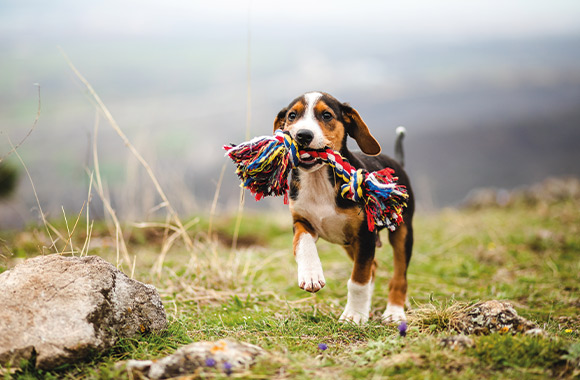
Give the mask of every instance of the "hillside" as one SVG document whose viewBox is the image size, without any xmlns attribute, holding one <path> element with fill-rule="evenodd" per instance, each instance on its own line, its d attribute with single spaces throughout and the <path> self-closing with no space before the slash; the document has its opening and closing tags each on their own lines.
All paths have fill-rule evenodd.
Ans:
<svg viewBox="0 0 580 380">
<path fill-rule="evenodd" d="M 54 372 L 40 372 L 29 363 L 12 373 L 13 378 L 117 379 L 130 377 L 114 368 L 114 363 L 125 359 L 154 359 L 172 352 L 188 342 L 228 337 L 256 344 L 267 350 L 269 356 L 238 376 L 242 378 L 304 379 L 383 378 L 510 379 L 515 378 L 572 378 L 580 374 L 580 320 L 578 316 L 580 289 L 578 282 L 580 243 L 580 200 L 567 198 L 553 203 L 547 198 L 533 204 L 517 203 L 505 208 L 493 207 L 460 211 L 451 209 L 429 215 L 419 214 L 415 222 L 416 244 L 409 271 L 410 305 L 407 337 L 400 337 L 396 326 L 383 326 L 378 319 L 386 304 L 386 286 L 392 267 L 390 248 L 384 246 L 378 253 L 379 266 L 370 324 L 361 327 L 337 324 L 337 320 L 346 301 L 346 283 L 352 266 L 341 249 L 321 241 L 318 245 L 328 285 L 314 296 L 296 287 L 295 266 L 291 250 L 292 233 L 289 215 L 246 214 L 241 225 L 238 249 L 230 250 L 236 218 L 220 217 L 209 226 L 206 216 L 193 220 L 190 234 L 196 243 L 191 251 L 179 242 L 168 249 L 165 257 L 160 252 L 167 241 L 161 226 L 124 227 L 130 254 L 136 257 L 135 278 L 155 285 L 161 293 L 169 319 L 169 332 L 158 336 L 145 336 L 124 340 L 108 352 L 95 356 L 88 362 L 65 366 Z M 472 345 L 445 347 L 446 338 L 453 336 L 457 313 L 478 300 L 508 300 L 521 315 L 546 331 L 544 336 L 522 335 L 514 331 L 470 336 Z M 49 238 L 43 228 L 2 234 L 2 271 L 29 257 L 48 252 Z M 113 263 L 117 261 L 115 242 L 107 228 L 95 225 L 91 230 L 89 254 L 98 254 Z M 80 248 L 87 239 L 82 219 L 73 234 L 72 246 Z M 198 374 L 202 378 L 227 377 L 217 369 L 207 368 Z M 66 224 L 62 221 L 53 223 L 56 230 L 67 231 Z M 121 267 L 129 274 L 132 267 L 121 258 Z M 76 216 L 70 216 L 69 223 L 71 227 Z"/>
<path fill-rule="evenodd" d="M 571 176 L 580 177 L 580 150 L 577 145 L 580 140 L 580 109 L 576 107 L 550 112 L 535 113 L 533 117 L 504 121 L 476 122 L 474 127 L 458 130 L 434 131 L 415 136 L 411 134 L 405 141 L 409 170 L 416 183 L 415 187 L 419 199 L 428 206 L 458 205 L 466 197 L 470 190 L 481 187 L 496 187 L 510 189 L 539 182 L 548 177 Z"/>
</svg>

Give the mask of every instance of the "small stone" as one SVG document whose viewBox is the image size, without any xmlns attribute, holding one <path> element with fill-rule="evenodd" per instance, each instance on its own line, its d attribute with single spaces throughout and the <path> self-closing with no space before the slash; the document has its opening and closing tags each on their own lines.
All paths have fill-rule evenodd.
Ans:
<svg viewBox="0 0 580 380">
<path fill-rule="evenodd" d="M 196 342 L 180 348 L 173 354 L 163 358 L 154 361 L 148 360 L 142 361 L 134 360 L 118 363 L 117 367 L 126 369 L 127 371 L 136 376 L 144 376 L 152 380 L 164 379 L 192 374 L 201 367 L 210 367 L 221 368 L 227 374 L 244 369 L 252 364 L 256 357 L 265 353 L 263 349 L 257 346 L 249 344 L 226 339 L 215 342 Z"/>
<path fill-rule="evenodd" d="M 525 332 L 537 327 L 534 323 L 518 315 L 516 311 L 510 303 L 506 301 L 491 300 L 475 304 L 469 308 L 460 315 L 454 318 L 452 324 L 455 330 L 464 334 L 486 335 L 494 332 L 509 333 Z"/>
</svg>

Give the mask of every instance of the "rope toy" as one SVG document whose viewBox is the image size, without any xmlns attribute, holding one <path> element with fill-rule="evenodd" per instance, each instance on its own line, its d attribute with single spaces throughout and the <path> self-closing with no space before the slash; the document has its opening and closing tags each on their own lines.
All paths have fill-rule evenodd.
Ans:
<svg viewBox="0 0 580 380">
<path fill-rule="evenodd" d="M 363 169 L 355 169 L 340 153 L 328 148 L 317 150 L 300 150 L 296 142 L 287 131 L 277 130 L 273 136 L 261 136 L 238 145 L 230 144 L 223 147 L 226 151 L 226 156 L 230 157 L 237 166 L 236 173 L 242 182 L 241 186 L 248 188 L 258 201 L 266 196 L 284 196 L 284 203 L 288 204 L 288 177 L 290 170 L 296 168 L 302 159 L 310 162 L 315 160 L 328 164 L 333 169 L 335 176 L 341 179 L 342 183 L 340 193 L 342 197 L 358 203 L 365 211 L 367 218 L 368 230 L 372 232 L 375 228 L 384 226 L 393 232 L 403 220 L 402 213 L 407 204 L 408 195 L 405 186 L 397 184 L 398 177 L 393 177 L 394 169 L 386 168 L 376 172 L 369 172 Z"/>
</svg>

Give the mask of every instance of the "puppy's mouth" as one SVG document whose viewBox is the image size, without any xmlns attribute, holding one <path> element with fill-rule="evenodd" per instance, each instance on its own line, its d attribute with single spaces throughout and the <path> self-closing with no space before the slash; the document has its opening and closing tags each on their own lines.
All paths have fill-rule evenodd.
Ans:
<svg viewBox="0 0 580 380">
<path fill-rule="evenodd" d="M 302 153 L 300 154 L 299 167 L 309 170 L 307 169 L 309 169 L 313 168 L 319 164 L 323 163 L 321 159 L 317 157 L 314 157 L 308 153 Z"/>
</svg>

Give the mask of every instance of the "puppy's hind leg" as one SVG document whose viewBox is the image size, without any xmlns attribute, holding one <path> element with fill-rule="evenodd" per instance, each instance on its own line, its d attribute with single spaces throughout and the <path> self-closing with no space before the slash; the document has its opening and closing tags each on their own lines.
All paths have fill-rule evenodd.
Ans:
<svg viewBox="0 0 580 380">
<path fill-rule="evenodd" d="M 401 224 L 395 231 L 389 233 L 389 240 L 393 248 L 394 268 L 393 276 L 389 284 L 389 288 L 388 305 L 382 317 L 383 321 L 388 322 L 398 322 L 406 319 L 404 308 L 407 294 L 407 279 L 406 277 L 407 269 L 411 256 L 413 241 L 413 231 L 411 226 L 406 224 Z"/>
</svg>

